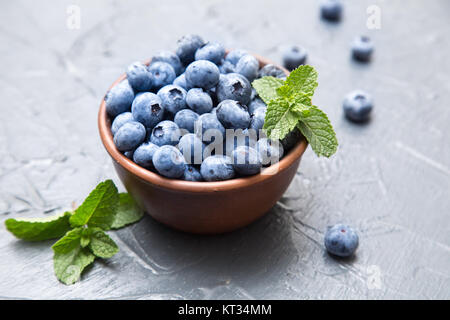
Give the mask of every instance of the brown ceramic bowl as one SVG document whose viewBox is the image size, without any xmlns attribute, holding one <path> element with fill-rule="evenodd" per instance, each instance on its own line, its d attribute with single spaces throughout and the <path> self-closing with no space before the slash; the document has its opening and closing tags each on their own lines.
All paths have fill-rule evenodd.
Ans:
<svg viewBox="0 0 450 320">
<path fill-rule="evenodd" d="M 127 190 L 133 197 L 154 219 L 173 228 L 187 232 L 202 234 L 216 234 L 232 231 L 247 225 L 264 215 L 277 202 L 288 187 L 298 168 L 301 157 L 307 146 L 306 141 L 302 140 L 285 155 L 279 163 L 267 168 L 261 173 L 253 176 L 217 182 L 197 182 L 169 179 L 141 167 L 127 158 L 116 149 L 110 129 L 111 122 L 106 113 L 104 100 L 102 100 L 98 117 L 98 123 L 101 140 L 112 159 L 116 172 Z M 255 55 L 259 61 L 261 67 L 272 62 Z M 111 88 L 125 78 L 125 74 L 114 82 Z M 277 171 L 273 174 L 267 174 L 267 170 Z"/>
</svg>

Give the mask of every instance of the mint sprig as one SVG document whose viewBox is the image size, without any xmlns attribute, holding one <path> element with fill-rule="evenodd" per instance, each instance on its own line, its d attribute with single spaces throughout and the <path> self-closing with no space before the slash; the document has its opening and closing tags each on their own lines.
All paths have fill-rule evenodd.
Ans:
<svg viewBox="0 0 450 320">
<path fill-rule="evenodd" d="M 52 247 L 54 254 L 54 271 L 57 278 L 65 284 L 69 285 L 78 281 L 84 269 L 92 263 L 97 258 L 111 258 L 120 250 L 115 242 L 104 232 L 111 229 L 118 229 L 138 221 L 142 218 L 143 212 L 128 193 L 118 193 L 117 188 L 111 180 L 107 180 L 98 184 L 81 205 L 73 212 L 67 212 L 51 217 L 32 219 L 9 219 L 5 221 L 6 228 L 18 238 L 28 241 L 40 241 L 62 237 Z"/>
<path fill-rule="evenodd" d="M 267 109 L 264 126 L 263 128 L 270 139 L 281 140 L 297 127 L 305 137 L 317 155 L 329 157 L 335 153 L 337 149 L 338 143 L 334 130 L 326 114 L 317 107 L 313 105 L 311 100 L 317 85 L 317 72 L 312 66 L 304 65 L 292 71 L 285 81 L 274 77 L 264 77 L 253 81 L 252 84 L 258 94 L 267 105 Z"/>
</svg>

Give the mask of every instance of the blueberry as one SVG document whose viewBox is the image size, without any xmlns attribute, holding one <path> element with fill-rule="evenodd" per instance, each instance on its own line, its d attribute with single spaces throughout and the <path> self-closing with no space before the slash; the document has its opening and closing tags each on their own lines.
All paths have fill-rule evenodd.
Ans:
<svg viewBox="0 0 450 320">
<path fill-rule="evenodd" d="M 233 65 L 236 65 L 242 56 L 243 57 L 244 55 L 248 55 L 248 53 L 246 50 L 240 49 L 236 49 L 231 51 L 226 55 L 225 60 L 229 62 Z"/>
<path fill-rule="evenodd" d="M 372 54 L 374 50 L 374 45 L 370 38 L 366 36 L 358 36 L 352 43 L 352 57 L 356 60 L 363 62 L 367 62 L 370 61 Z"/>
<path fill-rule="evenodd" d="M 283 147 L 280 141 L 276 140 L 271 140 L 267 138 L 261 138 L 256 144 L 255 148 L 260 156 L 263 166 L 270 165 L 276 163 L 283 157 L 284 151 Z"/>
<path fill-rule="evenodd" d="M 239 146 L 232 152 L 233 166 L 235 171 L 242 175 L 252 175 L 256 174 L 260 172 L 262 166 L 262 162 L 258 152 L 254 148 L 246 146 Z"/>
<path fill-rule="evenodd" d="M 228 74 L 220 76 L 219 82 L 216 88 L 216 94 L 219 102 L 229 99 L 238 101 L 245 105 L 249 104 L 252 90 L 250 83 L 245 77 L 240 74 L 234 73 L 230 73 Z"/>
<path fill-rule="evenodd" d="M 322 18 L 331 21 L 338 21 L 341 19 L 343 8 L 341 1 L 337 0 L 326 0 L 322 2 L 320 6 L 320 10 Z"/>
<path fill-rule="evenodd" d="M 266 76 L 270 76 L 282 79 L 286 79 L 286 75 L 282 69 L 272 64 L 267 64 L 259 70 L 258 75 L 259 78 Z"/>
<path fill-rule="evenodd" d="M 265 103 L 259 98 L 254 98 L 256 99 L 252 100 L 248 106 L 248 110 L 250 114 L 252 114 L 259 108 L 263 107 L 263 108 L 267 107 Z"/>
<path fill-rule="evenodd" d="M 371 96 L 365 92 L 361 90 L 357 90 L 349 93 L 345 98 L 343 104 L 343 108 L 345 116 L 350 120 L 357 122 L 364 122 L 368 120 L 371 112 L 373 108 L 373 100 Z"/>
<path fill-rule="evenodd" d="M 219 155 L 213 155 L 215 156 L 210 156 L 205 159 L 201 165 L 200 171 L 203 178 L 207 181 L 218 181 L 231 179 L 235 176 L 235 172 L 233 167 L 231 158 L 227 156 Z"/>
<path fill-rule="evenodd" d="M 285 151 L 289 151 L 292 148 L 301 140 L 303 136 L 297 127 L 295 129 L 287 134 L 281 141 L 282 144 Z"/>
<path fill-rule="evenodd" d="M 119 128 L 114 137 L 114 142 L 118 150 L 123 152 L 132 150 L 139 146 L 144 140 L 146 136 L 146 131 L 144 126 L 140 123 L 136 121 L 132 121 L 124 124 Z"/>
<path fill-rule="evenodd" d="M 183 71 L 183 67 L 179 58 L 176 54 L 170 51 L 165 50 L 163 51 L 159 51 L 156 55 L 152 57 L 151 61 L 151 65 L 152 64 L 156 62 L 164 62 L 170 64 L 173 68 L 176 74 L 176 75 L 180 75 Z"/>
<path fill-rule="evenodd" d="M 183 177 L 186 166 L 185 160 L 183 156 L 179 150 L 175 147 L 170 145 L 164 145 L 159 148 L 153 155 L 153 163 L 157 171 L 162 175 L 169 178 L 178 178 Z"/>
<path fill-rule="evenodd" d="M 230 156 L 233 151 L 239 146 L 255 147 L 257 140 L 257 132 L 253 130 L 249 129 L 238 129 L 236 130 L 227 130 L 223 154 Z"/>
<path fill-rule="evenodd" d="M 134 92 L 127 79 L 125 79 L 118 84 L 111 88 L 106 94 L 104 98 L 106 107 L 106 111 L 109 116 L 114 118 L 116 116 L 124 112 L 129 111 L 134 98 Z"/>
<path fill-rule="evenodd" d="M 187 91 L 192 88 L 186 82 L 185 73 L 183 73 L 177 77 L 173 82 L 173 84 L 179 86 L 183 88 Z"/>
<path fill-rule="evenodd" d="M 151 129 L 164 118 L 164 108 L 161 100 L 156 94 L 149 92 L 145 92 L 137 95 L 133 102 L 131 110 L 135 120 L 143 124 L 147 128 Z"/>
<path fill-rule="evenodd" d="M 183 136 L 180 140 L 178 144 L 178 148 L 182 153 L 186 160 L 188 164 L 201 164 L 203 157 L 203 153 L 205 146 L 199 137 L 194 134 L 190 133 Z"/>
<path fill-rule="evenodd" d="M 307 53 L 305 49 L 301 47 L 297 46 L 290 46 L 283 54 L 283 66 L 289 70 L 293 70 L 297 68 L 299 66 L 305 64 L 307 56 Z"/>
<path fill-rule="evenodd" d="M 187 108 L 186 101 L 186 90 L 179 86 L 173 85 L 166 85 L 159 90 L 157 94 L 161 98 L 163 108 L 169 112 L 174 115 L 179 111 L 183 109 Z"/>
<path fill-rule="evenodd" d="M 357 234 L 354 229 L 346 225 L 342 224 L 338 224 L 328 229 L 325 235 L 325 246 L 328 252 L 334 255 L 342 257 L 349 257 L 354 253 L 358 246 L 359 242 L 359 238 Z"/>
<path fill-rule="evenodd" d="M 150 141 L 158 146 L 171 145 L 175 146 L 179 141 L 181 134 L 178 126 L 175 122 L 168 120 L 164 120 L 157 124 L 153 129 L 151 134 Z"/>
<path fill-rule="evenodd" d="M 124 156 L 131 160 L 133 160 L 134 150 L 132 150 L 124 152 Z"/>
<path fill-rule="evenodd" d="M 245 129 L 249 127 L 250 121 L 250 115 L 248 111 L 247 107 L 238 101 L 232 100 L 225 100 L 220 102 L 217 108 L 216 113 L 218 119 L 221 123 L 226 129 Z"/>
<path fill-rule="evenodd" d="M 154 167 L 152 159 L 154 154 L 159 148 L 158 146 L 150 142 L 148 142 L 141 144 L 134 152 L 133 157 L 133 161 L 137 164 L 145 168 L 150 168 Z"/>
<path fill-rule="evenodd" d="M 250 124 L 249 128 L 254 130 L 259 133 L 259 132 L 263 127 L 265 119 L 266 112 L 267 108 L 265 107 L 262 107 L 258 108 L 253 112 L 251 117 Z"/>
<path fill-rule="evenodd" d="M 140 62 L 135 62 L 129 66 L 126 73 L 128 81 L 131 86 L 135 92 L 144 91 L 149 91 L 152 87 L 152 79 L 150 74 L 146 65 Z"/>
<path fill-rule="evenodd" d="M 111 131 L 114 136 L 115 134 L 120 127 L 125 123 L 127 122 L 134 121 L 134 120 L 133 116 L 131 112 L 126 112 L 119 114 L 114 120 L 111 126 Z"/>
<path fill-rule="evenodd" d="M 209 113 L 204 114 L 200 115 L 196 123 L 195 132 L 197 136 L 201 137 L 202 141 L 207 142 L 212 142 L 216 141 L 216 138 L 223 141 L 225 134 L 225 129 L 215 114 Z"/>
<path fill-rule="evenodd" d="M 213 63 L 209 61 L 205 60 L 198 60 L 193 62 L 186 68 L 185 75 L 187 85 L 199 88 L 208 89 L 216 86 L 219 81 L 220 72 L 217 66 Z"/>
<path fill-rule="evenodd" d="M 194 133 L 194 125 L 195 123 L 199 117 L 199 115 L 193 111 L 189 109 L 184 109 L 182 110 L 181 110 L 177 113 L 176 114 L 174 118 L 174 122 L 178 125 L 180 129 L 184 129 L 191 133 Z"/>
<path fill-rule="evenodd" d="M 213 107 L 213 102 L 210 95 L 202 90 L 201 88 L 193 88 L 188 91 L 186 99 L 186 102 L 189 107 L 197 113 L 200 114 L 206 113 L 211 111 Z"/>
<path fill-rule="evenodd" d="M 199 170 L 192 165 L 186 165 L 186 167 L 184 173 L 183 179 L 187 181 L 203 181 L 203 179 Z"/>
<path fill-rule="evenodd" d="M 225 49 L 222 44 L 217 43 L 213 42 L 214 43 L 208 43 L 201 47 L 197 49 L 196 53 L 195 54 L 195 60 L 207 60 L 212 62 L 216 64 L 216 65 L 220 64 L 220 63 L 224 57 L 225 53 Z"/>
<path fill-rule="evenodd" d="M 151 75 L 154 90 L 158 90 L 165 85 L 172 84 L 176 77 L 176 73 L 171 65 L 165 62 L 156 62 L 151 64 L 148 68 L 149 72 Z"/>
<path fill-rule="evenodd" d="M 197 35 L 190 34 L 182 37 L 178 42 L 178 46 L 176 52 L 180 60 L 185 66 L 189 64 L 194 60 L 196 50 L 205 44 L 205 41 L 201 37 Z"/>
<path fill-rule="evenodd" d="M 241 57 L 236 65 L 235 72 L 240 74 L 246 77 L 250 82 L 252 81 L 258 76 L 259 64 L 258 60 L 253 56 L 248 54 Z"/>
<path fill-rule="evenodd" d="M 235 71 L 235 65 L 234 65 L 230 62 L 224 59 L 219 67 L 220 73 L 223 74 L 234 73 Z"/>
</svg>

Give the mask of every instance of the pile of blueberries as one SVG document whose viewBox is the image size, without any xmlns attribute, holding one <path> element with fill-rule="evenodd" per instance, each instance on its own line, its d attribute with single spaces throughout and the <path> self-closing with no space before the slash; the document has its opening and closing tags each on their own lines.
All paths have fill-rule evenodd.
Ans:
<svg viewBox="0 0 450 320">
<path fill-rule="evenodd" d="M 135 62 L 128 67 L 125 79 L 109 90 L 105 97 L 106 111 L 112 122 L 111 129 L 117 149 L 140 166 L 158 173 L 165 177 L 193 181 L 217 181 L 257 174 L 265 166 L 278 162 L 283 155 L 302 138 L 298 129 L 281 141 L 274 141 L 266 138 L 262 130 L 267 106 L 257 95 L 251 84 L 252 80 L 265 76 L 272 76 L 285 79 L 286 76 L 282 69 L 270 64 L 260 68 L 259 61 L 244 50 L 234 50 L 226 54 L 225 49 L 220 43 L 206 42 L 198 35 L 186 35 L 178 41 L 176 52 L 162 51 L 153 56 L 148 66 L 140 62 Z"/>
</svg>

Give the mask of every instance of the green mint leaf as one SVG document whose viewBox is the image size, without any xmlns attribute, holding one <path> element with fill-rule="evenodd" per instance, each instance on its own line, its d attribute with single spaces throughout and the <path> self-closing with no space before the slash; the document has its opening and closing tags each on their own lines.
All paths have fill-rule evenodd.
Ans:
<svg viewBox="0 0 450 320">
<path fill-rule="evenodd" d="M 272 100 L 278 98 L 277 88 L 282 86 L 285 82 L 281 79 L 269 76 L 265 76 L 252 82 L 252 86 L 254 87 L 256 91 L 263 101 L 267 104 Z"/>
<path fill-rule="evenodd" d="M 52 246 L 54 253 L 54 271 L 57 278 L 65 284 L 69 285 L 75 283 L 80 278 L 81 274 L 86 267 L 94 261 L 95 257 L 87 248 L 83 248 L 80 243 L 83 230 L 83 228 L 77 228 L 65 233 L 67 234 Z"/>
<path fill-rule="evenodd" d="M 71 229 L 69 221 L 71 214 L 70 212 L 66 212 L 59 215 L 49 217 L 28 219 L 6 219 L 5 224 L 7 229 L 18 238 L 28 241 L 39 241 L 57 238 L 63 236 L 67 231 Z"/>
<path fill-rule="evenodd" d="M 81 247 L 85 248 L 86 247 L 89 245 L 91 238 L 91 228 L 83 228 L 81 235 L 80 242 Z"/>
<path fill-rule="evenodd" d="M 292 109 L 290 101 L 284 98 L 277 98 L 270 101 L 268 105 L 265 118 L 264 129 L 266 130 L 266 134 L 272 139 L 282 139 L 291 131 L 296 127 L 300 119 L 300 113 L 297 111 Z"/>
<path fill-rule="evenodd" d="M 73 227 L 77 227 L 87 225 L 94 227 L 99 227 L 107 231 L 111 226 L 119 201 L 119 197 L 117 189 L 112 180 L 107 180 L 100 183 L 97 186 L 89 195 L 80 206 L 76 209 L 74 214 L 70 218 L 70 223 Z"/>
<path fill-rule="evenodd" d="M 315 106 L 311 107 L 308 112 L 300 113 L 300 122 L 298 123 L 298 127 L 309 143 L 315 153 L 319 156 L 324 156 L 329 157 L 337 151 L 338 142 L 334 130 L 326 114 Z"/>
<path fill-rule="evenodd" d="M 317 81 L 318 75 L 316 70 L 312 66 L 306 65 L 303 65 L 294 70 L 293 70 L 287 78 L 285 83 L 289 87 L 292 94 L 298 92 L 302 92 L 311 97 L 313 96 L 315 89 L 318 85 Z"/>
<path fill-rule="evenodd" d="M 142 218 L 144 214 L 143 210 L 139 207 L 131 196 L 127 193 L 119 193 L 119 205 L 111 227 L 113 229 L 118 229 L 130 224 L 134 223 L 138 221 Z"/>
<path fill-rule="evenodd" d="M 104 231 L 99 228 L 92 228 L 91 236 L 89 246 L 89 248 L 94 255 L 101 258 L 109 258 L 115 255 L 119 250 L 118 246 L 116 244 Z"/>
</svg>

